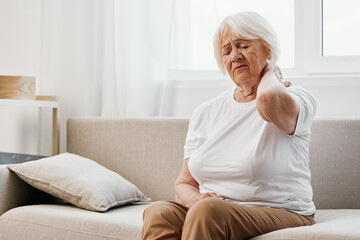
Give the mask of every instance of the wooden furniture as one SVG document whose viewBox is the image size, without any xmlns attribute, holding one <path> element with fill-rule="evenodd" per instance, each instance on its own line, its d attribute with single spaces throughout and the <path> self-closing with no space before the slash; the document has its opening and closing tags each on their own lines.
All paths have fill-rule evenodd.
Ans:
<svg viewBox="0 0 360 240">
<path fill-rule="evenodd" d="M 60 144 L 60 140 L 59 142 L 60 136 L 60 130 L 59 115 L 58 106 L 59 106 L 57 97 L 53 96 L 37 96 L 36 99 L 38 100 L 24 100 L 4 99 L 0 99 L 0 106 L 21 107 L 27 107 L 48 108 L 52 108 L 52 155 L 56 155 L 59 154 L 60 148 L 59 149 Z"/>
<path fill-rule="evenodd" d="M 15 76 L 0 76 L 0 99 L 9 99 L 30 100 L 34 100 L 36 99 L 35 92 L 35 77 Z"/>
</svg>

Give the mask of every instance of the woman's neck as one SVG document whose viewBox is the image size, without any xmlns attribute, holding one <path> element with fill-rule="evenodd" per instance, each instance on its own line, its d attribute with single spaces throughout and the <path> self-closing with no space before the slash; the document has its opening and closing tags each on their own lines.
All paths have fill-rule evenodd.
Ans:
<svg viewBox="0 0 360 240">
<path fill-rule="evenodd" d="M 253 100 L 256 99 L 258 85 L 260 84 L 252 82 L 251 83 L 237 84 L 237 87 L 234 93 L 234 99 L 238 102 L 248 102 Z"/>
</svg>

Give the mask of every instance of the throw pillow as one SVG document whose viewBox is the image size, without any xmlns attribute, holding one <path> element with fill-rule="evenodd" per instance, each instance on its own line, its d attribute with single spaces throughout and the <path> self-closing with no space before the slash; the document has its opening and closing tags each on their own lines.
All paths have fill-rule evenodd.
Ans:
<svg viewBox="0 0 360 240">
<path fill-rule="evenodd" d="M 9 165 L 8 168 L 14 172 L 22 179 L 33 187 L 69 202 L 77 206 L 88 210 L 104 212 L 113 207 L 122 205 L 138 201 L 150 201 L 136 186 L 125 179 L 118 174 L 89 159 L 74 154 L 66 153 L 21 164 Z"/>
</svg>

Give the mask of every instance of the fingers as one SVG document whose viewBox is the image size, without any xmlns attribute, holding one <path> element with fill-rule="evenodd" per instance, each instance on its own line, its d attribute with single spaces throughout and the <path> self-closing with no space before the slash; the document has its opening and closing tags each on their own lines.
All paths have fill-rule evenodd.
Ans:
<svg viewBox="0 0 360 240">
<path fill-rule="evenodd" d="M 183 205 L 189 209 L 196 203 L 190 203 L 188 204 Z"/>
<path fill-rule="evenodd" d="M 226 199 L 223 197 L 222 197 L 216 193 L 212 192 L 209 193 L 206 193 L 202 194 L 197 198 L 185 204 L 183 204 L 185 207 L 190 208 L 193 206 L 199 201 L 206 198 L 214 198 L 224 200 Z"/>
<path fill-rule="evenodd" d="M 210 193 L 206 193 L 207 197 L 210 198 L 208 197 L 213 198 L 224 200 L 226 199 L 222 197 L 216 193 L 212 192 Z"/>
<path fill-rule="evenodd" d="M 284 81 L 283 83 L 285 87 L 289 87 L 293 84 L 289 81 Z"/>
<path fill-rule="evenodd" d="M 274 72 L 279 81 L 281 81 L 281 83 L 283 78 L 280 68 L 276 65 L 274 69 Z"/>
<path fill-rule="evenodd" d="M 276 65 L 274 69 L 274 72 L 279 81 L 284 84 L 285 87 L 289 87 L 293 84 L 289 81 L 283 81 L 283 78 L 280 68 Z"/>
</svg>

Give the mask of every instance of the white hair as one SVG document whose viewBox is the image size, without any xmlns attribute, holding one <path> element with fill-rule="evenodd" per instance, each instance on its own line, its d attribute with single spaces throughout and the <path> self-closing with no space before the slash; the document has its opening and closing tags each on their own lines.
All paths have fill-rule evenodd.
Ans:
<svg viewBox="0 0 360 240">
<path fill-rule="evenodd" d="M 261 39 L 265 42 L 269 49 L 271 54 L 269 61 L 270 67 L 275 66 L 277 61 L 280 54 L 280 49 L 279 44 L 276 33 L 273 28 L 266 19 L 257 13 L 249 11 L 244 11 L 227 17 L 221 22 L 216 31 L 214 37 L 214 52 L 217 63 L 221 72 L 226 73 L 225 66 L 224 68 L 221 50 L 221 41 L 222 35 L 225 29 L 229 27 L 235 35 L 244 39 L 249 40 Z"/>
</svg>

